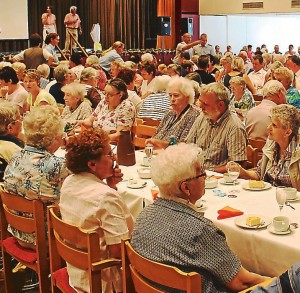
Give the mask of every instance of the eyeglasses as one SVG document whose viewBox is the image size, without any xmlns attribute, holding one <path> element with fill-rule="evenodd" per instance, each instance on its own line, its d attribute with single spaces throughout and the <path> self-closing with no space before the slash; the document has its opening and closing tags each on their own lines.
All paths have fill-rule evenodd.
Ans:
<svg viewBox="0 0 300 293">
<path fill-rule="evenodd" d="M 105 93 L 105 94 L 108 98 L 111 97 L 115 96 L 121 93 L 119 92 L 118 92 L 114 94 Z"/>
<path fill-rule="evenodd" d="M 202 173 L 194 177 L 190 178 L 187 179 L 182 182 L 186 182 L 189 181 L 203 177 L 205 177 L 205 180 L 207 175 L 206 172 L 205 172 L 203 173 Z"/>
<path fill-rule="evenodd" d="M 104 155 L 113 159 L 115 156 L 115 155 L 114 151 L 117 146 L 114 146 L 107 155 Z"/>
</svg>

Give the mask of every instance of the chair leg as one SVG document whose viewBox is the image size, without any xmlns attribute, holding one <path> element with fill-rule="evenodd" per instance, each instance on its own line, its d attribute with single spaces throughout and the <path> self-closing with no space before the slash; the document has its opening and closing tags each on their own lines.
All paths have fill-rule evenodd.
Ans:
<svg viewBox="0 0 300 293">
<path fill-rule="evenodd" d="M 4 274 L 5 284 L 5 288 L 7 293 L 12 293 L 16 291 L 14 286 L 12 269 L 11 262 L 11 255 L 8 254 L 3 251 L 2 250 L 3 264 Z"/>
<path fill-rule="evenodd" d="M 49 272 L 47 269 L 46 271 L 40 270 L 39 274 L 38 272 L 39 278 L 39 292 L 42 293 L 46 293 L 50 292 L 50 280 L 48 276 Z"/>
</svg>

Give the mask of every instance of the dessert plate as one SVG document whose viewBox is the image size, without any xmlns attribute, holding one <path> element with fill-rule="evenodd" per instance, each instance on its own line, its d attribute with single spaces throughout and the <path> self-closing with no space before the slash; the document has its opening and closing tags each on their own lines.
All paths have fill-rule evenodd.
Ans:
<svg viewBox="0 0 300 293">
<path fill-rule="evenodd" d="M 236 225 L 242 228 L 253 229 L 261 229 L 266 227 L 271 223 L 271 219 L 268 218 L 264 216 L 260 215 L 244 215 L 237 217 L 234 221 Z M 246 222 L 247 218 L 252 216 L 255 217 L 260 217 L 261 221 L 261 224 L 258 226 L 252 226 L 252 227 L 247 225 Z"/>
<path fill-rule="evenodd" d="M 220 180 L 219 178 L 219 183 L 223 184 L 224 185 L 234 185 L 233 182 L 227 182 L 223 179 L 225 178 L 221 178 Z M 240 183 L 238 179 L 235 181 L 235 185 L 241 184 Z"/>
<path fill-rule="evenodd" d="M 127 187 L 133 189 L 137 189 L 145 187 L 147 184 L 147 182 L 143 181 L 139 181 L 139 180 L 135 182 L 129 182 L 128 180 Z"/>
<path fill-rule="evenodd" d="M 251 188 L 249 187 L 249 183 L 250 182 L 246 181 L 242 184 L 242 188 L 246 190 L 254 191 L 258 191 L 270 189 L 273 186 L 269 183 L 267 182 L 263 182 L 265 183 L 265 186 L 262 188 Z"/>
</svg>

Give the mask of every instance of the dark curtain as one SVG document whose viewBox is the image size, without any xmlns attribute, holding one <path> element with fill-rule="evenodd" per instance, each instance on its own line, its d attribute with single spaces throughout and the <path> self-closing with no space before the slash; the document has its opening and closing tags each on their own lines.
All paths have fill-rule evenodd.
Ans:
<svg viewBox="0 0 300 293">
<path fill-rule="evenodd" d="M 60 47 L 64 49 L 65 36 L 64 17 L 69 11 L 70 6 L 75 5 L 82 22 L 83 35 L 79 37 L 79 41 L 82 46 L 88 48 L 93 48 L 93 42 L 90 35 L 91 28 L 94 23 L 99 23 L 101 27 L 101 41 L 103 49 L 110 47 L 112 43 L 118 40 L 124 42 L 127 48 L 141 48 L 150 47 L 151 41 L 156 43 L 156 26 L 155 24 L 157 12 L 157 0 L 28 0 L 28 17 L 29 35 L 36 32 L 42 35 L 42 31 L 41 16 L 46 10 L 47 5 L 51 5 L 56 16 L 57 29 L 60 36 L 61 42 Z M 27 48 L 27 40 L 15 40 L 13 41 L 0 41 L 0 52 L 5 51 L 13 51 Z"/>
</svg>

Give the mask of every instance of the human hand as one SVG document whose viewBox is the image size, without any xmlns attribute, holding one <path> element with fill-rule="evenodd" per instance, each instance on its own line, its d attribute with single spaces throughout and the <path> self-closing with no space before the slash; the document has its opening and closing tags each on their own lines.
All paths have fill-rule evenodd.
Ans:
<svg viewBox="0 0 300 293">
<path fill-rule="evenodd" d="M 113 169 L 113 175 L 107 178 L 106 181 L 108 185 L 112 188 L 117 190 L 117 189 L 116 185 L 123 180 L 123 174 L 117 163 L 115 163 L 115 167 Z"/>
<path fill-rule="evenodd" d="M 149 138 L 151 139 L 147 139 L 145 142 L 146 145 L 151 145 L 155 148 L 153 149 L 164 149 L 168 146 L 168 142 L 166 141 L 161 140 L 157 139 L 155 139 Z"/>
</svg>

